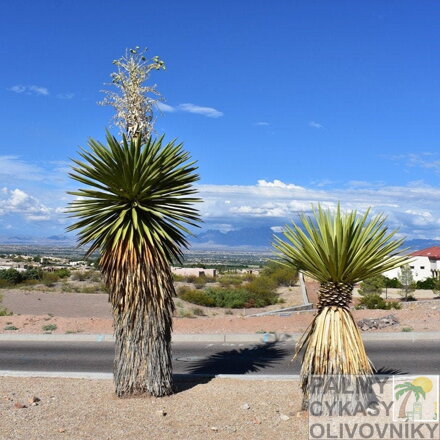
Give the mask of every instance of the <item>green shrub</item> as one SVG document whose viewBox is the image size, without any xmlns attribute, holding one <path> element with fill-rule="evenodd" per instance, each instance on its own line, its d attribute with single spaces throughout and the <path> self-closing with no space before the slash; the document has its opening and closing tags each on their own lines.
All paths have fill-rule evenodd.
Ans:
<svg viewBox="0 0 440 440">
<path fill-rule="evenodd" d="M 43 271 L 39 268 L 30 268 L 23 272 L 22 275 L 23 281 L 28 281 L 33 280 L 33 281 L 37 280 L 41 280 L 43 277 Z"/>
<path fill-rule="evenodd" d="M 431 278 L 428 278 L 423 281 L 417 281 L 416 284 L 417 289 L 433 290 L 437 290 L 440 286 L 439 280 L 435 278 L 429 277 Z"/>
<path fill-rule="evenodd" d="M 360 299 L 359 304 L 355 307 L 358 309 L 381 309 L 385 310 L 396 309 L 400 309 L 401 307 L 399 303 L 391 301 L 387 301 L 383 299 L 380 295 L 374 294 L 369 294 L 364 296 Z"/>
<path fill-rule="evenodd" d="M 360 286 L 358 291 L 360 295 L 373 295 L 371 294 L 380 295 L 382 292 L 382 290 L 385 286 L 385 281 L 383 276 L 377 275 L 378 276 L 371 277 L 364 280 L 360 283 Z"/>
<path fill-rule="evenodd" d="M 6 308 L 0 305 L 0 316 L 10 316 L 14 313 L 11 312 Z"/>
<path fill-rule="evenodd" d="M 271 262 L 266 265 L 263 270 L 260 276 L 260 280 L 262 277 L 269 278 L 278 286 L 290 286 L 296 283 L 298 276 L 298 272 L 295 267 L 289 266 L 285 266 L 279 263 Z"/>
<path fill-rule="evenodd" d="M 49 324 L 42 326 L 42 330 L 45 331 L 53 331 L 57 329 L 57 325 L 55 324 Z"/>
<path fill-rule="evenodd" d="M 4 327 L 4 330 L 13 331 L 18 330 L 18 328 L 16 326 L 12 325 L 8 325 Z"/>
<path fill-rule="evenodd" d="M 259 276 L 251 281 L 246 285 L 246 289 L 253 293 L 257 295 L 265 295 L 274 291 L 277 287 L 277 282 L 273 278 L 264 276 Z"/>
<path fill-rule="evenodd" d="M 20 283 L 23 279 L 22 274 L 18 271 L 16 269 L 10 268 L 11 269 L 6 269 L 0 270 L 0 279 L 4 280 L 9 283 L 14 285 Z"/>
<path fill-rule="evenodd" d="M 186 287 L 181 287 L 179 290 L 179 298 L 194 304 L 210 307 L 237 308 L 263 307 L 277 302 L 277 295 L 273 292 L 265 290 L 254 292 L 242 287 L 214 288 L 209 288 L 203 291 L 190 289 Z"/>
<path fill-rule="evenodd" d="M 204 306 L 213 307 L 216 305 L 214 299 L 210 297 L 203 291 L 199 290 L 195 290 L 187 288 L 180 288 L 179 291 L 179 298 L 185 301 L 191 302 L 191 303 Z"/>
<path fill-rule="evenodd" d="M 56 271 L 55 272 L 55 273 L 58 277 L 62 279 L 65 278 L 70 277 L 71 273 L 69 269 L 63 268 Z"/>
<path fill-rule="evenodd" d="M 236 308 L 251 307 L 255 305 L 255 303 L 251 301 L 252 294 L 247 290 L 243 288 L 210 288 L 206 290 L 207 296 L 213 299 L 215 306 L 225 308 Z"/>
<path fill-rule="evenodd" d="M 274 293 L 266 290 L 257 292 L 248 290 L 247 288 L 208 288 L 205 293 L 210 297 L 213 298 L 216 306 L 226 308 L 239 308 L 262 307 L 276 303 L 277 299 L 277 295 Z"/>
<path fill-rule="evenodd" d="M 236 275 L 223 275 L 225 276 L 221 276 L 218 280 L 221 285 L 221 286 L 225 287 L 232 286 L 237 286 L 242 284 L 244 280 L 242 276 Z"/>
<path fill-rule="evenodd" d="M 388 279 L 390 278 L 384 277 L 385 279 L 385 287 L 388 288 L 400 288 L 402 287 L 402 283 L 396 278 Z"/>
</svg>

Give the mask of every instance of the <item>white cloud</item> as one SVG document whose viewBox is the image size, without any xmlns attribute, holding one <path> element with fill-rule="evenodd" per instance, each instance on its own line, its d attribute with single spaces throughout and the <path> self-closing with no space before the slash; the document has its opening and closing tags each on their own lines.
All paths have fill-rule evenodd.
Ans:
<svg viewBox="0 0 440 440">
<path fill-rule="evenodd" d="M 35 164 L 24 161 L 17 156 L 9 155 L 0 156 L 0 178 L 13 177 L 19 180 L 42 180 L 48 175 L 43 168 Z"/>
<path fill-rule="evenodd" d="M 183 103 L 178 106 L 179 109 L 186 112 L 198 114 L 208 117 L 213 118 L 217 118 L 223 116 L 222 112 L 214 108 L 210 107 L 204 107 L 200 106 L 190 103 Z"/>
<path fill-rule="evenodd" d="M 38 199 L 17 188 L 12 190 L 8 190 L 3 194 L 7 197 L 0 199 L 0 215 L 15 214 L 19 214 L 29 221 L 38 221 L 49 220 L 51 216 L 51 209 L 41 203 Z"/>
<path fill-rule="evenodd" d="M 284 226 L 272 226 L 270 229 L 275 233 L 280 233 L 284 232 L 285 228 Z"/>
<path fill-rule="evenodd" d="M 15 85 L 7 89 L 10 91 L 21 94 L 34 95 L 46 96 L 49 95 L 49 90 L 45 87 L 34 85 Z"/>
<path fill-rule="evenodd" d="M 58 93 L 56 96 L 58 99 L 69 100 L 73 99 L 75 95 L 76 94 L 72 93 L 68 92 L 69 93 Z"/>
<path fill-rule="evenodd" d="M 417 153 L 418 154 L 413 153 L 391 156 L 390 159 L 396 162 L 403 162 L 406 167 L 413 168 L 421 168 L 430 169 L 437 173 L 440 173 L 440 159 L 438 159 L 438 153 L 427 152 Z"/>
<path fill-rule="evenodd" d="M 308 123 L 309 127 L 317 129 L 321 129 L 325 127 L 321 124 L 315 121 L 311 121 Z"/>
<path fill-rule="evenodd" d="M 259 121 L 261 122 L 256 122 L 255 125 L 258 126 L 268 126 L 270 125 L 269 122 L 263 121 Z"/>
<path fill-rule="evenodd" d="M 311 212 L 312 206 L 320 203 L 324 208 L 335 209 L 339 200 L 343 209 L 348 210 L 356 209 L 362 212 L 371 207 L 373 213 L 381 212 L 388 216 L 388 224 L 413 238 L 432 238 L 440 235 L 440 188 L 414 183 L 407 186 L 390 186 L 374 184 L 368 186 L 366 182 L 359 186 L 325 190 L 321 188 L 305 187 L 276 180 L 269 182 L 265 180 L 260 180 L 254 185 L 199 185 L 200 196 L 204 201 L 200 208 L 207 223 L 227 221 L 236 226 L 241 224 L 272 219 L 278 222 L 288 222 L 293 219 L 301 212 Z M 231 203 L 225 204 L 225 199 Z"/>
<path fill-rule="evenodd" d="M 217 118 L 223 116 L 223 113 L 214 108 L 210 107 L 204 107 L 200 106 L 190 103 L 185 103 L 174 106 L 158 101 L 156 105 L 159 111 L 168 113 L 177 112 L 177 111 L 203 115 L 204 116 L 212 118 Z"/>
<path fill-rule="evenodd" d="M 216 223 L 212 223 L 211 225 L 210 223 L 210 229 L 218 230 L 219 231 L 225 233 L 232 231 L 235 229 L 231 224 L 225 223 L 219 223 L 221 224 Z"/>
<path fill-rule="evenodd" d="M 159 110 L 163 112 L 174 112 L 176 111 L 175 107 L 172 106 L 159 101 L 155 103 L 157 104 L 156 105 Z"/>
</svg>

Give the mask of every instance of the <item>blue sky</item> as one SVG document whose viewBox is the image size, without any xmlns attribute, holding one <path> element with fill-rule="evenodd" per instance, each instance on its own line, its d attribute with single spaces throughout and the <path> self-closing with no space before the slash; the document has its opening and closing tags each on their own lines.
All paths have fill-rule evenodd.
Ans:
<svg viewBox="0 0 440 440">
<path fill-rule="evenodd" d="M 102 140 L 113 110 L 96 104 L 113 68 L 112 60 L 121 56 L 126 47 L 149 46 L 151 56 L 160 55 L 168 68 L 151 76 L 171 109 L 158 116 L 157 131 L 182 140 L 200 166 L 205 229 L 230 230 L 259 225 L 277 228 L 317 201 L 332 207 L 340 199 L 344 207 L 362 209 L 372 205 L 374 212 L 386 212 L 391 225 L 412 238 L 440 238 L 440 142 L 440 4 L 436 1 L 312 1 L 259 1 L 255 0 L 225 1 L 47 1 L 4 1 L 0 21 L 2 67 L 0 74 L 0 235 L 27 235 L 44 236 L 62 233 L 67 223 L 62 213 L 68 199 L 64 192 L 74 185 L 67 178 L 68 161 L 90 136 Z"/>
</svg>

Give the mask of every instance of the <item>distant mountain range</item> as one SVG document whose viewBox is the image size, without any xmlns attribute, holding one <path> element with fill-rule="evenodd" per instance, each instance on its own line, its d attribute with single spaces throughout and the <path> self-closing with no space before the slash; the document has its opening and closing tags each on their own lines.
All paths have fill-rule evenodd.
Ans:
<svg viewBox="0 0 440 440">
<path fill-rule="evenodd" d="M 190 242 L 193 249 L 215 250 L 218 249 L 245 249 L 266 250 L 271 248 L 271 244 L 274 236 L 282 237 L 282 233 L 274 233 L 272 229 L 268 226 L 260 227 L 247 227 L 227 232 L 223 232 L 216 230 L 209 230 L 201 232 L 194 237 L 190 237 Z M 44 238 L 24 235 L 22 236 L 14 235 L 16 236 L 0 236 L 0 244 L 19 245 L 62 246 L 72 246 L 76 245 L 74 236 L 56 235 L 49 236 Z M 410 239 L 405 242 L 405 247 L 409 247 L 411 251 L 423 249 L 432 246 L 440 246 L 440 240 L 420 239 Z"/>
<path fill-rule="evenodd" d="M 53 246 L 71 246 L 75 245 L 75 238 L 62 235 L 54 235 L 47 237 L 39 237 L 24 235 L 17 235 L 13 236 L 0 236 L 0 244 L 15 245 L 30 245 Z"/>
<path fill-rule="evenodd" d="M 190 240 L 194 248 L 204 248 L 208 249 L 210 246 L 217 247 L 234 248 L 234 247 L 266 249 L 270 248 L 273 241 L 274 236 L 283 237 L 282 233 L 274 233 L 270 227 L 260 227 L 256 228 L 244 228 L 227 232 L 221 232 L 217 230 L 208 230 L 197 235 L 197 237 Z M 440 246 L 440 240 L 422 239 L 407 239 L 403 245 L 413 251 L 423 249 L 432 246 Z"/>
</svg>

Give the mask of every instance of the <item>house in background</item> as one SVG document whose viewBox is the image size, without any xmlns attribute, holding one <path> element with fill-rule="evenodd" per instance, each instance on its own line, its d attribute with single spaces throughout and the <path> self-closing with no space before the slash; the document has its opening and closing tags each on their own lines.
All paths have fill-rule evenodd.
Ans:
<svg viewBox="0 0 440 440">
<path fill-rule="evenodd" d="M 411 260 L 409 264 L 415 281 L 423 281 L 428 278 L 440 278 L 440 246 L 434 246 L 422 250 L 416 251 L 410 254 Z M 391 279 L 394 278 L 398 278 L 400 274 L 400 267 L 386 272 L 383 275 Z"/>
<path fill-rule="evenodd" d="M 181 276 L 188 276 L 203 277 L 203 276 L 216 278 L 217 274 L 217 270 L 216 269 L 194 268 L 176 267 L 172 267 L 171 269 L 173 274 Z"/>
</svg>

